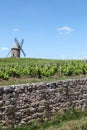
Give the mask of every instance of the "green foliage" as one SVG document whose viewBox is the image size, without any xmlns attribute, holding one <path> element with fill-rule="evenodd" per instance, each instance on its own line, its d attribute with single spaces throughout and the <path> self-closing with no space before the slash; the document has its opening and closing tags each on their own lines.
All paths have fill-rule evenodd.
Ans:
<svg viewBox="0 0 87 130">
<path fill-rule="evenodd" d="M 87 61 L 81 60 L 55 60 L 39 59 L 22 58 L 1 58 L 0 61 L 0 79 L 2 79 L 6 80 L 10 78 L 11 77 L 15 77 L 17 78 L 23 76 L 32 78 L 36 78 L 49 77 L 57 75 L 57 77 L 68 76 L 79 75 L 83 74 L 81 75 L 86 75 L 87 73 Z"/>
</svg>

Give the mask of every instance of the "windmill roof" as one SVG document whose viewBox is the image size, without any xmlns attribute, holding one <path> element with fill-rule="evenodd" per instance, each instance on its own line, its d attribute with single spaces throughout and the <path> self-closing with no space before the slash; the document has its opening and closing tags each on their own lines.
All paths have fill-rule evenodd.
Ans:
<svg viewBox="0 0 87 130">
<path fill-rule="evenodd" d="M 19 49 L 20 48 L 16 45 L 18 44 L 14 44 L 13 48 Z"/>
</svg>

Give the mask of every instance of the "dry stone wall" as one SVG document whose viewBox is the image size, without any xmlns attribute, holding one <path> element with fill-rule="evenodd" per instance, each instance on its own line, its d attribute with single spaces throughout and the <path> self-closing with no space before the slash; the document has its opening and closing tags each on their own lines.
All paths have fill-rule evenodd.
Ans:
<svg viewBox="0 0 87 130">
<path fill-rule="evenodd" d="M 23 124 L 31 124 L 29 123 L 35 120 L 39 121 L 48 120 L 56 112 L 64 108 L 77 108 L 86 109 L 87 107 L 87 79 L 75 79 L 73 80 L 69 80 L 63 81 L 65 80 L 48 83 L 36 83 L 19 85 L 15 85 L 0 87 L 0 125 L 4 127 L 2 128 L 12 127 L 16 127 Z"/>
</svg>

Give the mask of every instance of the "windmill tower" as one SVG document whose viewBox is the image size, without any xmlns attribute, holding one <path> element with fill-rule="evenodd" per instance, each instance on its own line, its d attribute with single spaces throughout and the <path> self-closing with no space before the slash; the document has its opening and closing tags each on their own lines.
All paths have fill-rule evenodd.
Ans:
<svg viewBox="0 0 87 130">
<path fill-rule="evenodd" d="M 16 57 L 16 58 L 20 57 L 20 53 L 22 52 L 25 58 L 26 55 L 22 48 L 24 40 L 22 39 L 21 43 L 19 43 L 19 42 L 15 37 L 14 41 L 15 39 L 15 43 L 13 47 L 13 49 L 12 47 L 7 56 L 10 54 L 11 51 L 11 57 Z"/>
</svg>

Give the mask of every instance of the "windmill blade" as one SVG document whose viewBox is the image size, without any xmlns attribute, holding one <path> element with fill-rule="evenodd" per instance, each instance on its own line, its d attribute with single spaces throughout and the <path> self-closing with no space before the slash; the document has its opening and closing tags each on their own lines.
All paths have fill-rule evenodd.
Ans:
<svg viewBox="0 0 87 130">
<path fill-rule="evenodd" d="M 17 38 L 16 37 L 15 39 L 14 39 L 17 44 L 18 42 Z"/>
<path fill-rule="evenodd" d="M 11 52 L 11 50 L 10 50 L 6 57 L 8 57 L 8 56 Z"/>
<path fill-rule="evenodd" d="M 22 48 L 24 40 L 23 38 L 20 44 L 21 49 Z"/>
<path fill-rule="evenodd" d="M 14 39 L 18 47 L 20 47 L 20 45 L 16 37 L 15 39 Z"/>
<path fill-rule="evenodd" d="M 22 48 L 21 47 L 22 54 L 23 52 L 24 57 L 26 57 L 26 55 Z"/>
</svg>

